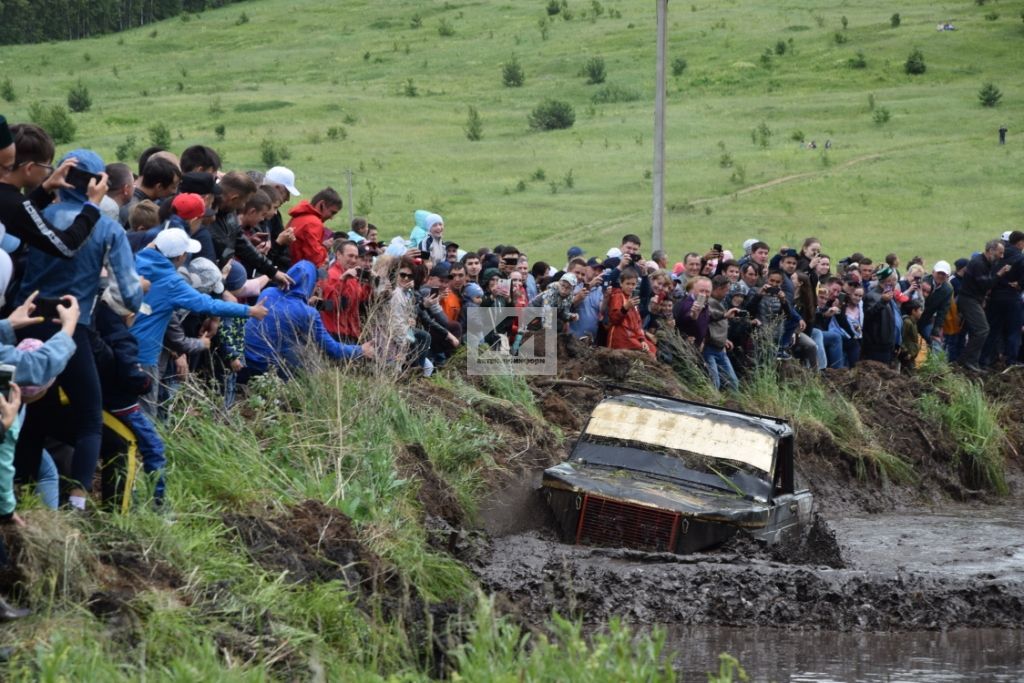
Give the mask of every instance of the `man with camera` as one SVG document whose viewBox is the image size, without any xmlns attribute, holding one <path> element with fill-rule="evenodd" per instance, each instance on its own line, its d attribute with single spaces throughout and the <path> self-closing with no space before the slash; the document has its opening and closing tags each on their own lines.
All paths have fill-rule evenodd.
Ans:
<svg viewBox="0 0 1024 683">
<path fill-rule="evenodd" d="M 366 268 L 361 267 L 359 246 L 351 240 L 339 241 L 334 245 L 335 259 L 328 271 L 326 279 L 320 281 L 322 303 L 320 307 L 320 315 L 329 334 L 336 340 L 344 344 L 357 344 L 361 333 L 361 322 L 360 312 L 362 304 L 369 300 L 372 292 L 372 279 L 370 271 Z"/>
<path fill-rule="evenodd" d="M 966 269 L 957 302 L 967 334 L 967 343 L 958 361 L 964 368 L 976 372 L 982 372 L 979 365 L 981 352 L 989 335 L 990 329 L 984 309 L 985 300 L 998 279 L 1008 274 L 1013 266 L 1009 264 L 1003 264 L 1004 245 L 1001 240 L 995 239 L 987 242 L 983 253 L 975 255 L 969 262 Z"/>
</svg>

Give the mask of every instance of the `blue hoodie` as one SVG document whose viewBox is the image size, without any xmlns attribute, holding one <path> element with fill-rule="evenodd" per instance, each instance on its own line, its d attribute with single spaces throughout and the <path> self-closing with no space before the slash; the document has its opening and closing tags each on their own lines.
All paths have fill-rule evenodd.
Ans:
<svg viewBox="0 0 1024 683">
<path fill-rule="evenodd" d="M 332 359 L 360 358 L 363 350 L 357 345 L 343 345 L 331 337 L 324 327 L 319 312 L 307 303 L 316 286 L 317 276 L 316 268 L 311 262 L 303 260 L 298 262 L 289 269 L 288 274 L 296 283 L 288 290 L 271 289 L 262 299 L 269 312 L 264 320 L 248 319 L 245 330 L 245 363 L 252 371 L 265 372 L 271 365 L 289 370 L 301 367 L 300 353 L 302 345 L 314 343 Z"/>
<path fill-rule="evenodd" d="M 155 248 L 144 248 L 136 255 L 135 260 L 139 273 L 151 281 L 151 287 L 145 298 L 145 303 L 149 305 L 151 313 L 139 315 L 131 329 L 132 334 L 139 344 L 138 361 L 144 366 L 153 366 L 157 364 L 167 326 L 174 310 L 179 308 L 198 313 L 224 317 L 247 317 L 249 312 L 249 306 L 215 299 L 198 291 L 182 278 L 171 261 Z"/>
<path fill-rule="evenodd" d="M 142 301 L 143 294 L 124 229 L 115 221 L 105 216 L 101 216 L 88 240 L 70 260 L 56 257 L 29 246 L 24 278 L 14 303 L 19 306 L 34 291 L 39 290 L 40 296 L 54 298 L 69 294 L 77 297 L 81 311 L 79 324 L 89 326 L 100 286 L 100 275 L 105 260 L 109 263 L 110 277 L 115 278 L 123 301 L 128 309 L 137 311 Z M 43 215 L 55 228 L 62 231 L 71 226 L 88 200 L 84 193 L 71 189 L 62 189 L 59 193 L 59 202 L 46 208 Z M 105 168 L 102 159 L 92 151 L 80 149 L 67 153 L 60 163 L 71 157 L 78 159 L 78 168 L 93 173 L 103 173 Z"/>
</svg>

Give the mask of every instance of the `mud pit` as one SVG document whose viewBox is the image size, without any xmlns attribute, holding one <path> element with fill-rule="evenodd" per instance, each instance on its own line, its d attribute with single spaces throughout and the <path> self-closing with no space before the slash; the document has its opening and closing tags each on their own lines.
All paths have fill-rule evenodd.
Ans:
<svg viewBox="0 0 1024 683">
<path fill-rule="evenodd" d="M 492 539 L 489 558 L 477 569 L 486 590 L 502 593 L 524 621 L 539 622 L 554 610 L 595 623 L 617 616 L 636 624 L 798 627 L 817 630 L 888 631 L 946 629 L 956 627 L 1024 627 L 1024 540 L 1007 532 L 1009 527 L 1024 525 L 1024 513 L 995 513 L 987 523 L 977 523 L 977 511 L 966 511 L 961 515 L 906 515 L 851 519 L 835 525 L 846 567 L 832 568 L 819 563 L 832 555 L 820 538 L 804 547 L 766 551 L 743 541 L 711 553 L 686 556 L 564 545 L 543 529 Z M 941 538 L 952 548 L 946 553 L 932 553 Z M 949 562 L 953 554 L 964 561 Z M 812 550 L 826 550 L 817 558 Z"/>
</svg>

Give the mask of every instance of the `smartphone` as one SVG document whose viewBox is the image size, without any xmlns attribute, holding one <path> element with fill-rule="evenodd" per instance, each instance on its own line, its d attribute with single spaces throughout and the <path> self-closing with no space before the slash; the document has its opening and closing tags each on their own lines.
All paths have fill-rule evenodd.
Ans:
<svg viewBox="0 0 1024 683">
<path fill-rule="evenodd" d="M 736 317 L 741 318 L 745 318 L 749 317 L 749 311 L 748 311 L 744 309 L 739 309 L 736 314 Z"/>
<path fill-rule="evenodd" d="M 498 279 L 498 283 L 496 289 L 496 293 L 498 296 L 509 297 L 511 290 L 511 279 Z"/>
<path fill-rule="evenodd" d="M 61 299 L 57 298 L 41 297 L 37 297 L 34 301 L 34 309 L 33 316 L 42 317 L 48 321 L 58 318 L 58 312 L 57 307 L 64 305 Z"/>
<path fill-rule="evenodd" d="M 86 193 L 91 180 L 101 178 L 99 176 L 75 167 L 71 167 L 68 171 L 66 175 L 67 182 L 72 185 L 74 189 L 82 193 Z"/>
<path fill-rule="evenodd" d="M 438 296 L 440 292 L 440 288 L 431 288 L 429 293 L 433 296 Z"/>
<path fill-rule="evenodd" d="M 10 385 L 14 380 L 14 375 L 16 369 L 14 365 L 4 364 L 0 366 L 0 392 L 8 401 L 10 398 Z"/>
<path fill-rule="evenodd" d="M 419 254 L 419 258 L 423 260 L 429 260 L 430 258 L 430 252 L 426 250 L 420 250 Z"/>
<path fill-rule="evenodd" d="M 767 295 L 777 295 L 780 291 L 779 287 L 769 287 L 765 289 L 764 293 Z"/>
</svg>

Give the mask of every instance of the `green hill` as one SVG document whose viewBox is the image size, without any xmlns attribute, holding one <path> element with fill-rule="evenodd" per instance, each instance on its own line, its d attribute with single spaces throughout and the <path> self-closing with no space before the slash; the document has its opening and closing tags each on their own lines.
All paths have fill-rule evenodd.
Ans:
<svg viewBox="0 0 1024 683">
<path fill-rule="evenodd" d="M 445 215 L 449 237 L 469 246 L 512 241 L 535 257 L 560 261 L 568 243 L 603 251 L 627 231 L 650 235 L 655 2 L 571 0 L 552 16 L 543 1 L 479 2 L 261 0 L 167 21 L 124 33 L 76 42 L 5 48 L 0 59 L 18 100 L 1 104 L 11 120 L 25 119 L 30 102 L 61 103 L 80 78 L 92 94 L 92 110 L 73 115 L 79 131 L 72 145 L 88 145 L 114 161 L 118 147 L 130 161 L 149 141 L 151 125 L 167 125 L 176 150 L 199 141 L 224 151 L 229 168 L 265 168 L 262 151 L 287 154 L 306 196 L 329 183 L 344 192 L 344 169 L 353 170 L 357 209 L 383 228 L 382 235 L 407 234 L 415 208 L 430 208 Z M 925 2 L 763 3 L 736 1 L 670 4 L 670 60 L 685 59 L 685 71 L 670 77 L 667 123 L 667 242 L 672 260 L 718 241 L 735 248 L 747 237 L 758 236 L 777 246 L 815 233 L 834 256 L 860 249 L 880 257 L 888 250 L 934 259 L 960 256 L 1003 230 L 1019 227 L 1024 63 L 1024 3 Z M 570 130 L 531 132 L 527 114 L 542 100 L 553 97 L 573 104 L 577 120 Z M 501 68 L 514 54 L 526 72 L 523 87 L 504 88 Z M 589 86 L 581 68 L 594 55 L 605 60 L 607 82 Z M 997 108 L 981 107 L 976 94 L 986 81 L 999 85 L 1005 96 Z M 481 112 L 484 138 L 472 143 L 463 131 L 470 104 Z M 904 74 L 904 62 L 915 47 L 921 50 L 928 70 L 918 77 Z M 1003 122 L 1010 128 L 1009 145 L 998 147 L 996 130 Z M 770 133 L 763 148 L 752 133 L 763 123 Z M 949 20 L 957 31 L 936 32 L 936 23 Z M 850 66 L 860 52 L 865 68 Z M 600 98 L 635 100 L 598 104 Z M 818 149 L 801 148 L 801 136 Z"/>
</svg>

